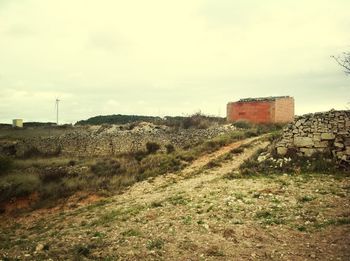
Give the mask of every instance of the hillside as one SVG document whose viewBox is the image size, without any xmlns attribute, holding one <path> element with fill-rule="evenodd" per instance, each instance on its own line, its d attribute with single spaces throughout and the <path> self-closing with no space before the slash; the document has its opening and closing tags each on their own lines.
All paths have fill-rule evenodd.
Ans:
<svg viewBox="0 0 350 261">
<path fill-rule="evenodd" d="M 17 217 L 5 216 L 1 219 L 0 248 L 4 258 L 18 258 L 22 260 L 98 260 L 348 260 L 350 256 L 349 247 L 350 238 L 349 207 L 350 180 L 348 176 L 340 175 L 323 175 L 317 174 L 254 176 L 240 177 L 235 174 L 241 163 L 252 156 L 258 149 L 266 147 L 269 143 L 263 138 L 251 138 L 243 141 L 234 142 L 214 152 L 201 156 L 180 172 L 148 179 L 131 186 L 123 194 L 104 198 L 92 197 L 73 197 L 64 204 L 48 210 L 39 210 Z"/>
</svg>

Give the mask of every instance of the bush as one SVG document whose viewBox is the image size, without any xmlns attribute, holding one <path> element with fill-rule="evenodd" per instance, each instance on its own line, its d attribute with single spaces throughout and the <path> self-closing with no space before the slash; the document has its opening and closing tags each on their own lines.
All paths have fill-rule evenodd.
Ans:
<svg viewBox="0 0 350 261">
<path fill-rule="evenodd" d="M 154 142 L 147 142 L 146 145 L 146 147 L 148 154 L 152 154 L 157 152 L 160 148 L 160 145 Z"/>
<path fill-rule="evenodd" d="M 209 128 L 210 124 L 210 122 L 208 118 L 200 113 L 196 113 L 184 119 L 183 124 L 183 128 L 187 129 L 192 128 L 205 129 Z"/>
<path fill-rule="evenodd" d="M 47 168 L 42 170 L 40 174 L 40 177 L 42 181 L 46 183 L 49 182 L 54 182 L 59 180 L 68 175 L 68 173 L 66 169 L 61 167 L 59 168 L 55 167 L 53 168 Z"/>
<path fill-rule="evenodd" d="M 167 144 L 165 147 L 168 154 L 169 154 L 175 151 L 175 147 L 171 144 Z"/>
<path fill-rule="evenodd" d="M 13 160 L 9 157 L 4 156 L 0 156 L 0 175 L 3 174 L 8 173 L 13 167 Z"/>
<path fill-rule="evenodd" d="M 149 157 L 143 159 L 140 163 L 139 173 L 137 177 L 138 181 L 143 180 L 149 177 L 153 177 L 156 176 L 170 172 L 172 172 L 180 170 L 183 166 L 180 159 L 170 154 L 154 154 L 154 155 L 147 156 Z"/>
<path fill-rule="evenodd" d="M 243 129 L 247 129 L 252 128 L 253 125 L 250 122 L 242 120 L 240 120 L 233 123 L 233 125 L 237 128 Z"/>
<path fill-rule="evenodd" d="M 39 190 L 40 186 L 41 186 L 41 182 L 38 176 L 33 174 L 12 174 L 14 175 L 9 175 L 2 178 L 0 182 L 0 201 L 7 201 L 15 197 L 20 197 L 29 195 L 34 192 Z"/>
<path fill-rule="evenodd" d="M 91 171 L 98 176 L 110 176 L 117 175 L 121 174 L 125 172 L 125 169 L 121 167 L 121 165 L 118 161 L 112 160 L 108 161 L 97 162 L 96 164 L 95 164 L 91 166 Z"/>
</svg>

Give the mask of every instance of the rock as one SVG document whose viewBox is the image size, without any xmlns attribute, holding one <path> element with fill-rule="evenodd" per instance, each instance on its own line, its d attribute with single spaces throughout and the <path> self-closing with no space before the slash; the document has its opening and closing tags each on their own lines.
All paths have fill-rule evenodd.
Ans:
<svg viewBox="0 0 350 261">
<path fill-rule="evenodd" d="M 328 141 L 315 141 L 314 146 L 317 148 L 327 148 L 329 145 Z"/>
<path fill-rule="evenodd" d="M 307 148 L 301 148 L 300 151 L 303 152 L 306 157 L 311 157 L 316 151 L 315 149 Z"/>
<path fill-rule="evenodd" d="M 38 244 L 35 249 L 36 252 L 39 252 L 43 250 L 44 249 L 44 245 L 42 244 Z"/>
<path fill-rule="evenodd" d="M 257 159 L 258 162 L 260 163 L 266 160 L 267 158 L 267 156 L 265 155 L 260 155 Z"/>
<path fill-rule="evenodd" d="M 277 147 L 277 154 L 282 156 L 286 155 L 287 151 L 287 148 L 285 147 Z"/>
<path fill-rule="evenodd" d="M 350 156 L 350 146 L 347 146 L 346 149 L 345 154 L 349 156 Z"/>
<path fill-rule="evenodd" d="M 336 138 L 334 134 L 332 133 L 322 133 L 321 136 L 321 140 L 334 140 Z"/>
<path fill-rule="evenodd" d="M 334 146 L 338 148 L 342 148 L 345 146 L 343 144 L 339 142 L 335 142 L 334 145 Z"/>
<path fill-rule="evenodd" d="M 295 137 L 293 142 L 296 147 L 312 147 L 314 144 L 313 140 L 309 137 Z"/>
</svg>

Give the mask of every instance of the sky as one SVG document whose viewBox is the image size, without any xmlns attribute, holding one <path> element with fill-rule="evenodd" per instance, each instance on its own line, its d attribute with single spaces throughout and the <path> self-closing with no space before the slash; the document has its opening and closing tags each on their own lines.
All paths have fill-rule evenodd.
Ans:
<svg viewBox="0 0 350 261">
<path fill-rule="evenodd" d="M 31 0 L 0 0 L 0 122 L 9 123 L 16 118 L 21 118 L 25 121 L 56 121 L 55 99 L 59 97 L 59 119 L 61 123 L 71 123 L 97 115 L 128 114 L 163 116 L 170 115 L 188 115 L 199 112 L 211 115 L 226 116 L 226 103 L 242 98 L 289 95 L 294 97 L 296 114 L 350 108 L 350 79 L 331 57 L 350 50 L 350 0 L 180 0 Z"/>
</svg>

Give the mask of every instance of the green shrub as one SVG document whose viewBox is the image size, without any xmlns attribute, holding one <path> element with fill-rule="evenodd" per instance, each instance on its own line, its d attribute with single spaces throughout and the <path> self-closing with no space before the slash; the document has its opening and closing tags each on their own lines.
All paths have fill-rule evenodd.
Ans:
<svg viewBox="0 0 350 261">
<path fill-rule="evenodd" d="M 239 120 L 233 123 L 233 124 L 236 128 L 247 129 L 252 128 L 253 124 L 247 121 L 241 120 Z"/>
<path fill-rule="evenodd" d="M 164 245 L 164 243 L 163 239 L 162 239 L 158 238 L 160 239 L 155 239 L 151 240 L 148 242 L 147 247 L 150 250 L 156 250 L 154 249 L 158 250 L 162 249 Z"/>
<path fill-rule="evenodd" d="M 53 168 L 46 168 L 41 171 L 40 176 L 41 180 L 46 183 L 49 182 L 55 182 L 67 176 L 68 174 L 67 170 L 65 168 L 61 168 L 55 167 Z"/>
<path fill-rule="evenodd" d="M 12 175 L 4 176 L 0 181 L 0 201 L 7 201 L 15 197 L 20 197 L 29 195 L 34 192 L 39 191 L 40 185 L 41 187 L 41 182 L 38 176 L 34 174 L 10 174 Z"/>
<path fill-rule="evenodd" d="M 4 156 L 0 156 L 0 175 L 3 174 L 8 173 L 13 167 L 13 160 L 9 157 Z"/>
<path fill-rule="evenodd" d="M 110 176 L 119 175 L 125 173 L 125 169 L 121 167 L 121 165 L 118 161 L 114 160 L 109 160 L 111 161 L 102 161 L 98 162 L 90 167 L 92 172 L 98 176 Z"/>
<path fill-rule="evenodd" d="M 248 129 L 245 133 L 245 137 L 248 138 L 255 137 L 261 134 L 262 133 L 259 133 L 257 129 L 250 129 L 249 131 Z"/>
<path fill-rule="evenodd" d="M 166 152 L 169 154 L 175 151 L 175 147 L 171 144 L 168 144 L 164 147 L 166 148 Z"/>
<path fill-rule="evenodd" d="M 74 252 L 79 258 L 79 256 L 83 256 L 87 257 L 90 253 L 90 247 L 88 246 L 80 245 L 76 245 L 74 248 Z"/>
<path fill-rule="evenodd" d="M 160 145 L 154 142 L 147 142 L 146 145 L 146 147 L 148 154 L 152 154 L 157 152 L 160 148 Z"/>
</svg>

